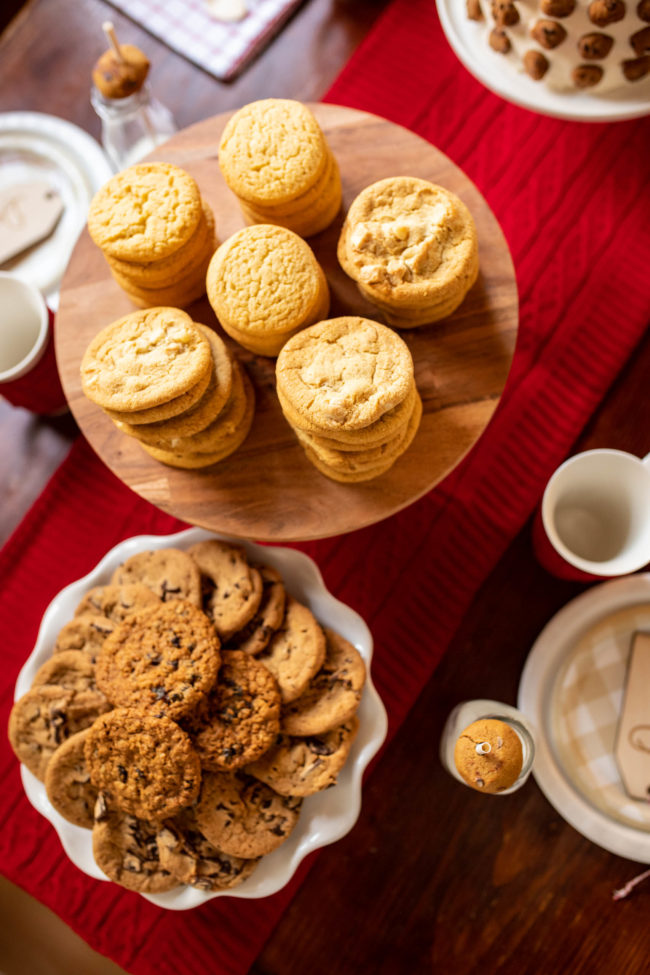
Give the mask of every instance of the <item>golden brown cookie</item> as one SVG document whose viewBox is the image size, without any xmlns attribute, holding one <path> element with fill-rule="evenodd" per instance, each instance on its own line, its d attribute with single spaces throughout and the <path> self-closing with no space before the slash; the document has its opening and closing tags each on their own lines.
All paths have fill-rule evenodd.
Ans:
<svg viewBox="0 0 650 975">
<path fill-rule="evenodd" d="M 203 776 L 201 792 L 196 808 L 196 820 L 203 835 L 219 849 L 234 856 L 248 858 L 266 855 L 278 847 L 288 838 L 298 821 L 302 798 L 281 796 L 259 781 L 242 773 L 223 773 L 206 772 Z"/>
<path fill-rule="evenodd" d="M 351 204 L 342 229 L 337 250 L 339 262 L 348 275 L 360 285 L 364 295 L 377 303 L 398 324 L 403 320 L 412 327 L 423 323 L 419 316 L 434 321 L 447 316 L 462 302 L 478 273 L 478 248 L 475 224 L 467 207 L 455 194 L 428 181 L 412 177 L 395 177 L 379 181 L 365 188 Z"/>
<path fill-rule="evenodd" d="M 248 104 L 234 114 L 225 126 L 219 145 L 219 165 L 229 187 L 239 198 L 253 205 L 278 205 L 289 201 L 308 191 L 322 175 L 328 162 L 328 155 L 325 139 L 313 114 L 305 105 L 293 100 L 268 98 Z"/>
<path fill-rule="evenodd" d="M 84 744 L 89 728 L 71 736 L 58 747 L 51 757 L 46 770 L 44 782 L 48 798 L 55 810 L 67 820 L 75 825 L 88 829 L 93 827 L 93 812 L 97 796 L 97 790 L 91 782 L 84 752 Z"/>
<path fill-rule="evenodd" d="M 284 345 L 277 360 L 276 377 L 278 390 L 300 416 L 327 431 L 356 430 L 369 426 L 404 400 L 413 387 L 413 361 L 407 345 L 395 332 L 383 325 L 363 318 L 349 316 L 323 321 L 299 332 Z"/>
<path fill-rule="evenodd" d="M 212 621 L 222 641 L 226 641 L 252 619 L 259 607 L 262 596 L 262 580 L 259 572 L 250 566 L 243 548 L 217 539 L 208 539 L 192 546 L 186 551 L 196 565 L 201 575 L 203 608 Z"/>
<path fill-rule="evenodd" d="M 201 198 L 197 184 L 191 176 L 179 167 L 163 162 L 137 163 L 117 174 L 107 181 L 94 196 L 89 208 L 88 225 L 91 237 L 107 256 L 128 261 L 147 261 L 164 258 L 178 250 L 190 239 L 196 229 L 202 214 Z"/>
<path fill-rule="evenodd" d="M 53 650 L 53 654 L 58 654 L 70 650 L 82 651 L 89 656 L 90 660 L 94 663 L 106 637 L 113 631 L 115 624 L 105 617 L 85 614 L 75 617 L 63 626 L 59 632 Z"/>
<path fill-rule="evenodd" d="M 214 771 L 234 770 L 262 755 L 273 742 L 279 730 L 280 694 L 275 680 L 268 670 L 254 658 L 240 651 L 223 651 L 222 663 L 215 687 L 196 713 L 188 721 L 188 727 L 203 768 Z"/>
<path fill-rule="evenodd" d="M 239 885 L 253 872 L 258 862 L 258 858 L 244 858 L 227 853 L 215 847 L 201 832 L 192 809 L 186 809 L 173 819 L 165 822 L 157 832 L 156 841 L 161 865 L 167 869 L 181 882 L 200 890 L 210 891 L 229 889 Z"/>
<path fill-rule="evenodd" d="M 163 893 L 179 885 L 179 879 L 161 864 L 156 840 L 159 829 L 159 825 L 131 815 L 109 805 L 106 794 L 100 792 L 96 801 L 92 839 L 93 855 L 97 864 L 109 879 L 123 887 L 145 894 Z"/>
<path fill-rule="evenodd" d="M 95 676 L 95 667 L 89 655 L 79 650 L 67 650 L 56 654 L 42 664 L 35 675 L 32 682 L 32 688 L 40 687 L 44 685 L 52 685 L 68 690 L 79 692 L 91 691 L 98 692 Z"/>
<path fill-rule="evenodd" d="M 284 618 L 286 599 L 286 593 L 281 576 L 276 570 L 268 566 L 259 566 L 258 570 L 262 581 L 262 597 L 256 613 L 245 625 L 229 638 L 223 649 L 237 649 L 249 654 L 255 655 L 261 652 L 267 645 L 273 635 L 280 626 Z"/>
<path fill-rule="evenodd" d="M 93 724 L 85 740 L 84 752 L 92 783 L 104 793 L 108 803 L 124 812 L 142 819 L 157 821 L 172 816 L 196 800 L 199 794 L 201 773 L 199 760 L 188 736 L 174 721 L 162 714 L 148 714 L 132 708 L 118 708 L 104 715 Z"/>
<path fill-rule="evenodd" d="M 214 421 L 230 400 L 233 387 L 233 362 L 223 341 L 211 328 L 195 323 L 208 340 L 213 360 L 213 369 L 206 389 L 198 402 L 187 410 L 169 419 L 151 423 L 140 423 L 136 425 L 116 419 L 117 426 L 124 432 L 142 441 L 154 446 L 169 446 L 176 437 L 186 437 L 205 429 Z"/>
<path fill-rule="evenodd" d="M 308 796 L 334 785 L 341 770 L 346 761 L 358 729 L 359 722 L 356 716 L 340 726 L 319 736 L 297 737 L 279 735 L 274 746 L 261 757 L 245 768 L 246 772 L 268 785 L 278 794 L 288 796 Z"/>
<path fill-rule="evenodd" d="M 8 731 L 10 743 L 17 757 L 39 780 L 43 781 L 51 755 L 70 736 L 92 725 L 109 707 L 103 694 L 90 690 L 77 691 L 47 684 L 32 689 L 15 702 L 10 713 Z"/>
<path fill-rule="evenodd" d="M 217 249 L 210 263 L 207 275 L 208 299 L 224 330 L 248 349 L 261 354 L 276 355 L 288 337 L 300 329 L 317 321 L 329 305 L 329 292 L 324 275 L 311 249 L 300 237 L 283 227 L 261 224 L 239 230 Z"/>
<path fill-rule="evenodd" d="M 283 704 L 296 700 L 305 692 L 310 682 L 319 671 L 325 660 L 326 644 L 324 632 L 310 609 L 291 596 L 287 596 L 285 615 L 281 626 L 274 634 L 268 644 L 256 658 L 273 674 L 279 686 Z"/>
<path fill-rule="evenodd" d="M 150 714 L 163 714 L 176 719 L 191 713 L 214 686 L 220 662 L 219 641 L 213 626 L 202 611 L 187 601 L 176 599 L 129 614 L 104 642 L 96 663 L 97 685 L 112 703 L 121 707 L 139 708 Z"/>
<path fill-rule="evenodd" d="M 362 657 L 352 644 L 333 630 L 326 627 L 325 632 L 327 643 L 325 662 L 302 696 L 283 707 L 281 719 L 282 731 L 287 734 L 305 736 L 322 734 L 349 720 L 357 712 L 366 678 L 366 668 Z"/>
<path fill-rule="evenodd" d="M 467 784 L 478 791 L 489 793 L 497 793 L 512 786 L 521 772 L 523 761 L 523 751 L 521 741 L 512 727 L 499 719 L 484 718 L 474 722 L 462 731 L 456 742 L 454 750 L 454 763 L 459 773 Z"/>
<path fill-rule="evenodd" d="M 96 586 L 89 590 L 78 604 L 75 610 L 75 616 L 84 615 L 91 615 L 104 617 L 116 623 L 122 621 L 129 613 L 148 605 L 154 605 L 160 601 L 158 596 L 148 586 L 141 582 L 130 582 L 125 584 L 112 584 Z"/>
<path fill-rule="evenodd" d="M 128 558 L 114 570 L 111 579 L 112 585 L 123 589 L 132 586 L 144 587 L 156 597 L 151 603 L 166 602 L 171 599 L 179 599 L 191 602 L 196 606 L 201 606 L 201 579 L 195 563 L 185 551 L 169 548 L 138 552 Z M 136 608 L 143 608 L 148 604 L 144 602 Z"/>
<path fill-rule="evenodd" d="M 189 438 L 183 438 L 182 442 L 183 446 L 175 446 L 165 449 L 142 443 L 143 449 L 158 461 L 173 467 L 189 469 L 207 467 L 224 460 L 236 451 L 247 438 L 254 418 L 255 408 L 255 398 L 252 384 L 243 370 L 237 370 L 243 383 L 244 397 L 242 402 L 235 391 L 238 382 L 235 377 L 233 384 L 233 395 L 222 411 L 211 425 Z M 187 449 L 195 444 L 198 449 Z"/>
<path fill-rule="evenodd" d="M 116 423 L 122 422 L 131 425 L 147 425 L 173 418 L 185 413 L 194 406 L 199 403 L 207 390 L 212 377 L 212 370 L 208 369 L 198 382 L 187 391 L 158 406 L 141 410 L 121 411 L 104 408 L 104 412 Z"/>
<path fill-rule="evenodd" d="M 92 340 L 83 357 L 81 368 L 82 388 L 87 397 L 103 408 L 127 412 L 156 407 L 178 397 L 198 384 L 213 368 L 209 342 L 188 316 L 176 307 L 155 307 L 129 314 L 106 327 Z"/>
</svg>

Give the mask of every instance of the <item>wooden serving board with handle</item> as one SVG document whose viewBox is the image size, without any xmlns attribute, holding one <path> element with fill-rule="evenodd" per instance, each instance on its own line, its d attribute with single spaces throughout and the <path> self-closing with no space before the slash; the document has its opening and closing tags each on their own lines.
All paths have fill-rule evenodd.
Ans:
<svg viewBox="0 0 650 975">
<path fill-rule="evenodd" d="M 314 539 L 344 533 L 378 522 L 414 502 L 442 480 L 471 449 L 485 429 L 499 401 L 510 368 L 518 330 L 518 301 L 514 270 L 508 247 L 495 217 L 476 187 L 448 158 L 423 139 L 379 117 L 340 106 L 315 104 L 311 106 L 340 165 L 343 187 L 343 208 L 332 226 L 308 241 L 325 271 L 331 291 L 330 318 L 351 313 L 383 322 L 381 314 L 359 292 L 337 263 L 336 246 L 345 211 L 359 192 L 370 183 L 389 176 L 417 176 L 444 186 L 460 196 L 473 214 L 479 233 L 480 278 L 456 313 L 441 323 L 401 332 L 414 358 L 416 382 L 424 403 L 423 419 L 413 444 L 388 472 L 371 481 L 344 485 L 328 479 L 311 465 L 284 418 L 275 393 L 275 360 L 253 355 L 224 335 L 206 298 L 186 309 L 195 320 L 216 328 L 245 366 L 256 389 L 256 413 L 251 433 L 238 451 L 217 465 L 198 471 L 183 471 L 163 466 L 144 452 L 135 440 L 125 435 L 82 393 L 78 368 L 87 345 L 100 329 L 135 308 L 113 279 L 103 256 L 84 230 L 76 246 L 63 281 L 56 330 L 57 359 L 65 393 L 80 428 L 106 465 L 137 493 L 159 507 L 192 524 L 244 538 L 276 542 Z M 180 132 L 146 158 L 174 162 L 192 174 L 215 214 L 219 242 L 246 225 L 237 202 L 221 176 L 216 155 L 220 136 L 230 112 L 207 119 Z"/>
</svg>

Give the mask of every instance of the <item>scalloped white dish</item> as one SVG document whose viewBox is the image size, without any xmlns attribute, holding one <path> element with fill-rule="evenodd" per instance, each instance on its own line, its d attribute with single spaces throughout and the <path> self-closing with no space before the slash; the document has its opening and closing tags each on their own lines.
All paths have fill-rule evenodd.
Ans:
<svg viewBox="0 0 650 975">
<path fill-rule="evenodd" d="M 259 898 L 273 894 L 286 885 L 303 859 L 310 853 L 339 839 L 352 829 L 360 813 L 363 772 L 384 741 L 387 729 L 386 711 L 371 679 L 370 670 L 373 648 L 372 636 L 363 618 L 328 592 L 316 563 L 304 553 L 283 547 L 265 546 L 193 528 L 176 534 L 163 536 L 146 535 L 129 538 L 111 549 L 89 574 L 67 586 L 52 600 L 43 617 L 34 649 L 21 671 L 16 682 L 15 700 L 28 691 L 37 670 L 50 656 L 59 630 L 73 616 L 75 608 L 84 593 L 93 586 L 106 583 L 117 566 L 136 552 L 171 547 L 184 549 L 201 540 L 215 537 L 241 545 L 252 559 L 272 566 L 280 572 L 288 592 L 309 607 L 320 622 L 335 629 L 356 647 L 365 661 L 368 674 L 359 710 L 360 727 L 349 756 L 335 786 L 305 799 L 297 826 L 284 844 L 261 860 L 254 873 L 238 887 L 231 890 L 207 892 L 184 886 L 163 894 L 142 894 L 148 900 L 166 909 L 183 910 L 199 906 L 216 896 Z M 30 802 L 54 827 L 68 856 L 81 871 L 96 879 L 109 880 L 95 863 L 92 852 L 91 832 L 68 822 L 50 804 L 43 784 L 21 765 L 23 786 Z"/>
</svg>

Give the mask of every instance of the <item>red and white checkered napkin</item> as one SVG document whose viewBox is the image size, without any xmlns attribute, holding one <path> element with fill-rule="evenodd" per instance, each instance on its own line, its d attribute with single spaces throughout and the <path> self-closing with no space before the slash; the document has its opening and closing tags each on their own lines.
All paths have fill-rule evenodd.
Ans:
<svg viewBox="0 0 650 975">
<path fill-rule="evenodd" d="M 248 13 L 241 21 L 227 23 L 215 20 L 209 13 L 205 0 L 111 0 L 112 4 L 167 45 L 220 79 L 230 79 L 241 70 L 274 36 L 302 0 L 247 0 Z"/>
</svg>

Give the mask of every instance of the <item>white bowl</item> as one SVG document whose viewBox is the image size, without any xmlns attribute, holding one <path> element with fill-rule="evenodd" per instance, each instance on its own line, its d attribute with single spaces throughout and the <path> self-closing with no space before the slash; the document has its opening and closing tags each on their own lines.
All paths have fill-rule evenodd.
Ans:
<svg viewBox="0 0 650 975">
<path fill-rule="evenodd" d="M 301 552 L 287 548 L 260 545 L 192 528 L 173 535 L 132 537 L 112 548 L 89 574 L 66 587 L 52 600 L 43 617 L 34 649 L 18 676 L 15 691 L 15 700 L 27 692 L 39 667 L 50 657 L 58 632 L 72 616 L 81 597 L 93 586 L 107 583 L 116 567 L 135 552 L 172 547 L 184 549 L 199 541 L 216 537 L 242 546 L 252 560 L 270 565 L 280 572 L 288 592 L 310 608 L 319 621 L 340 633 L 358 649 L 366 664 L 368 675 L 359 710 L 360 726 L 347 761 L 334 787 L 304 799 L 297 826 L 282 846 L 262 859 L 254 873 L 239 886 L 231 890 L 207 892 L 184 886 L 163 894 L 142 894 L 146 899 L 164 908 L 180 911 L 198 906 L 215 897 L 224 896 L 258 898 L 273 894 L 286 885 L 305 856 L 317 849 L 336 841 L 352 829 L 360 813 L 362 775 L 370 760 L 378 751 L 386 737 L 387 719 L 384 706 L 369 677 L 373 646 L 370 631 L 360 616 L 329 593 L 314 561 Z M 54 827 L 69 858 L 83 873 L 100 880 L 109 880 L 95 863 L 92 852 L 91 832 L 68 822 L 50 804 L 43 783 L 21 765 L 23 786 L 30 802 Z"/>
</svg>

